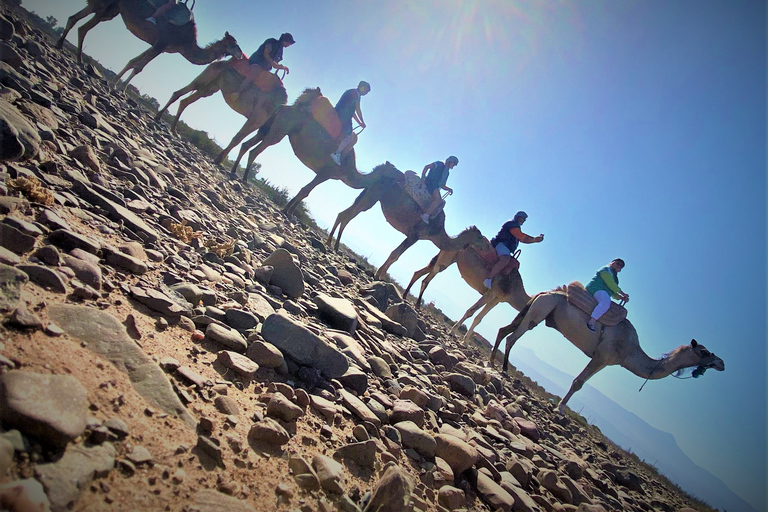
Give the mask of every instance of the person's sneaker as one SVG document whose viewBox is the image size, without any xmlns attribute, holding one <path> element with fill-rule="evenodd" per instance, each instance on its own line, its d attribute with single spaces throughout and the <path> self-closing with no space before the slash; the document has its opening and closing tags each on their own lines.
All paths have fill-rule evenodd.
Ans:
<svg viewBox="0 0 768 512">
<path fill-rule="evenodd" d="M 430 219 L 428 214 L 422 214 L 421 219 L 423 222 L 429 224 Z"/>
<path fill-rule="evenodd" d="M 488 278 L 484 280 L 484 284 L 486 288 L 490 289 L 492 286 L 492 279 Z"/>
<path fill-rule="evenodd" d="M 146 18 L 146 21 L 152 22 L 151 23 L 156 25 L 157 23 L 156 19 L 153 17 L 148 17 L 150 18 Z"/>
<path fill-rule="evenodd" d="M 332 152 L 331 157 L 336 164 L 340 166 L 341 164 L 341 159 L 339 154 L 337 153 L 333 153 Z"/>
<path fill-rule="evenodd" d="M 586 325 L 589 330 L 593 332 L 596 332 L 595 328 L 588 322 Z"/>
</svg>

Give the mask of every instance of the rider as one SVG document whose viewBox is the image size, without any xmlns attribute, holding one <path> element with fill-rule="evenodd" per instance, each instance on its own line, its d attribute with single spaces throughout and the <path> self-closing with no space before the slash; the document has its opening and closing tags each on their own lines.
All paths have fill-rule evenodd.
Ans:
<svg viewBox="0 0 768 512">
<path fill-rule="evenodd" d="M 356 142 L 356 138 L 353 133 L 352 122 L 353 118 L 362 128 L 366 127 L 362 114 L 360 105 L 361 97 L 370 92 L 370 85 L 365 81 L 360 81 L 357 88 L 345 91 L 336 105 L 335 109 L 342 124 L 342 139 L 336 152 L 331 154 L 331 157 L 337 165 L 341 165 L 342 152 L 347 152 L 353 147 Z"/>
<path fill-rule="evenodd" d="M 157 9 L 152 16 L 145 19 L 151 23 L 156 24 L 158 19 L 163 15 L 167 13 L 172 7 L 178 3 L 178 0 L 168 0 L 166 3 L 157 8 Z"/>
<path fill-rule="evenodd" d="M 445 190 L 451 195 L 454 191 L 446 185 L 450 170 L 458 164 L 458 158 L 454 156 L 449 156 L 444 162 L 436 161 L 425 166 L 422 172 L 421 179 L 423 180 L 427 190 L 431 194 L 432 201 L 421 217 L 422 221 L 428 224 L 430 219 L 436 214 L 445 203 L 440 194 L 440 189 Z"/>
<path fill-rule="evenodd" d="M 493 278 L 509 263 L 520 242 L 528 244 L 543 242 L 544 234 L 533 237 L 522 232 L 521 227 L 528 217 L 527 213 L 523 211 L 518 211 L 512 220 L 505 222 L 499 232 L 490 242 L 495 249 L 499 259 L 494 265 L 484 282 L 484 284 L 487 288 L 491 288 Z"/>
<path fill-rule="evenodd" d="M 250 69 L 249 73 L 242 82 L 238 90 L 232 95 L 236 98 L 248 87 L 254 83 L 259 74 L 263 71 L 269 72 L 274 68 L 289 73 L 289 68 L 279 64 L 283 56 L 283 49 L 295 43 L 293 36 L 289 33 L 283 33 L 278 39 L 268 38 L 249 58 Z"/>
<path fill-rule="evenodd" d="M 610 307 L 611 301 L 611 297 L 626 301 L 629 301 L 629 295 L 623 292 L 618 285 L 619 280 L 617 274 L 625 267 L 625 263 L 622 259 L 618 258 L 611 261 L 610 264 L 599 269 L 596 274 L 587 285 L 586 289 L 598 302 L 592 312 L 589 320 L 586 325 L 593 332 L 595 332 L 595 323 Z"/>
</svg>

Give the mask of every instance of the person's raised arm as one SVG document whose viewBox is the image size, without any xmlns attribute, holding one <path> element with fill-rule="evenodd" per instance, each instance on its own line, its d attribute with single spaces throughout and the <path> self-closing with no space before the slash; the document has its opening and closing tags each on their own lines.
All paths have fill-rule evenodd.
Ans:
<svg viewBox="0 0 768 512">
<path fill-rule="evenodd" d="M 538 243 L 543 241 L 544 235 L 542 234 L 536 237 L 533 237 L 522 232 L 518 227 L 510 229 L 510 233 L 521 242 L 527 244 Z"/>
</svg>

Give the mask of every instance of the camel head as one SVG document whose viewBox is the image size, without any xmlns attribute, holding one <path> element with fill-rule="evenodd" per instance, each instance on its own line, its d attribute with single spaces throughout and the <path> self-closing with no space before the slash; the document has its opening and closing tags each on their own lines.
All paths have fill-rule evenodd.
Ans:
<svg viewBox="0 0 768 512">
<path fill-rule="evenodd" d="M 677 353 L 681 358 L 684 363 L 678 373 L 679 375 L 684 369 L 695 367 L 691 374 L 692 377 L 697 378 L 704 374 L 707 369 L 714 369 L 718 371 L 724 371 L 725 367 L 724 361 L 713 353 L 712 353 L 694 339 L 692 339 L 690 345 L 684 345 L 678 348 L 673 354 Z"/>
<path fill-rule="evenodd" d="M 692 350 L 701 358 L 693 374 L 695 378 L 703 374 L 705 370 L 711 368 L 720 371 L 724 371 L 725 367 L 724 361 L 713 353 L 707 350 L 704 346 L 699 344 L 695 339 L 692 339 L 691 344 Z"/>
<path fill-rule="evenodd" d="M 473 225 L 464 230 L 468 237 L 468 243 L 467 247 L 470 245 L 482 250 L 487 250 L 490 244 L 486 237 L 483 236 L 481 232 L 477 227 Z"/>
<path fill-rule="evenodd" d="M 222 48 L 221 52 L 222 56 L 230 56 L 236 58 L 243 58 L 244 54 L 237 42 L 235 38 L 227 31 L 223 39 L 214 44 L 216 44 Z"/>
<path fill-rule="evenodd" d="M 322 96 L 321 89 L 318 87 L 314 88 L 306 88 L 298 97 L 294 102 L 294 106 L 307 108 L 311 105 L 313 101 Z"/>
</svg>

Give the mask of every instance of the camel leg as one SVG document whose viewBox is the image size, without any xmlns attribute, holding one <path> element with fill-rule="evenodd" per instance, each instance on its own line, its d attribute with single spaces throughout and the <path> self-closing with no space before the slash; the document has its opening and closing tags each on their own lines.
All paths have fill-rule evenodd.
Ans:
<svg viewBox="0 0 768 512">
<path fill-rule="evenodd" d="M 83 43 L 86 35 L 90 30 L 103 21 L 109 20 L 113 18 L 117 15 L 116 11 L 115 14 L 111 16 L 106 16 L 99 13 L 95 15 L 78 29 L 78 37 L 77 60 L 78 62 L 82 62 L 82 57 Z"/>
<path fill-rule="evenodd" d="M 376 279 L 379 279 L 383 274 L 387 272 L 388 268 L 397 261 L 402 254 L 419 240 L 418 236 L 411 234 L 393 251 L 382 266 L 380 266 L 375 275 Z"/>
<path fill-rule="evenodd" d="M 242 143 L 236 159 L 233 164 L 232 170 L 230 175 L 230 179 L 237 179 L 236 171 L 239 164 L 246 151 L 252 147 L 257 146 L 252 150 L 250 152 L 244 171 L 242 179 L 243 183 L 247 183 L 251 168 L 256 158 L 268 145 L 260 145 L 266 135 L 261 128 L 256 135 L 250 139 Z"/>
<path fill-rule="evenodd" d="M 507 370 L 509 354 L 516 341 L 526 332 L 534 328 L 548 316 L 552 309 L 539 310 L 535 308 L 536 301 L 534 300 L 522 310 L 508 327 L 500 329 L 499 337 L 505 332 L 509 333 L 508 328 L 512 328 L 513 330 L 506 339 L 503 367 L 502 369 L 505 374 Z M 501 338 L 497 337 L 496 345 L 494 347 L 494 352 Z"/>
<path fill-rule="evenodd" d="M 210 65 L 204 69 L 204 71 L 185 87 L 173 93 L 171 97 L 165 106 L 159 110 L 155 120 L 160 120 L 163 113 L 176 101 L 183 96 L 191 92 L 196 91 L 199 95 L 193 100 L 187 97 L 188 102 L 183 106 L 180 104 L 173 126 L 174 131 L 177 122 L 181 114 L 185 108 L 196 101 L 201 98 L 210 96 L 219 90 L 219 86 L 212 90 L 204 90 L 204 87 L 212 83 L 221 74 L 221 68 Z"/>
<path fill-rule="evenodd" d="M 316 186 L 328 180 L 328 177 L 317 174 L 311 181 L 300 190 L 294 198 L 290 200 L 286 206 L 282 210 L 284 214 L 291 216 L 300 203 L 307 197 Z"/>
<path fill-rule="evenodd" d="M 350 207 L 338 214 L 334 225 L 329 235 L 326 245 L 330 246 L 333 239 L 333 235 L 338 225 L 339 230 L 334 249 L 335 251 L 339 250 L 341 236 L 347 224 L 359 214 L 370 209 L 375 205 L 379 198 L 376 194 L 372 193 L 371 189 L 364 189 L 358 196 Z"/>
<path fill-rule="evenodd" d="M 129 76 L 118 88 L 122 90 L 126 90 L 127 86 L 134 76 L 141 72 L 146 65 L 163 52 L 163 47 L 159 46 L 154 46 L 129 61 L 127 64 L 114 79 L 114 83 L 115 85 L 119 84 L 122 76 L 130 69 L 132 70 Z"/>
<path fill-rule="evenodd" d="M 267 117 L 263 110 L 259 110 L 256 114 L 249 117 L 239 131 L 235 135 L 228 145 L 217 156 L 214 160 L 214 163 L 218 164 L 222 162 L 232 149 L 243 141 L 247 136 L 260 127 L 266 122 Z"/>
<path fill-rule="evenodd" d="M 85 17 L 93 13 L 95 11 L 90 4 L 76 13 L 69 17 L 67 23 L 61 36 L 55 45 L 56 49 L 62 49 L 67 35 L 76 24 L 78 22 Z"/>
<path fill-rule="evenodd" d="M 465 335 L 463 339 L 465 346 L 474 331 L 476 327 L 482 320 L 487 313 L 488 313 L 496 306 L 500 303 L 500 299 L 494 298 L 488 302 L 478 315 L 474 318 L 472 323 L 470 327 Z"/>
<path fill-rule="evenodd" d="M 595 358 L 590 360 L 590 361 L 583 371 L 576 377 L 567 393 L 560 402 L 557 408 L 559 413 L 563 414 L 566 404 L 573 394 L 580 390 L 586 381 L 607 365 L 602 360 Z"/>
<path fill-rule="evenodd" d="M 210 96 L 216 92 L 215 90 L 210 92 L 198 90 L 196 92 L 180 101 L 177 113 L 172 123 L 171 129 L 175 134 L 177 125 L 181 115 L 186 108 L 193 103 L 202 98 Z M 162 113 L 161 110 L 156 117 L 158 121 Z M 175 100 L 172 95 L 171 101 L 169 101 L 169 105 Z"/>
<path fill-rule="evenodd" d="M 426 275 L 430 274 L 436 265 L 437 257 L 436 255 L 424 268 L 415 271 L 410 281 L 403 294 L 404 298 L 406 298 L 411 288 L 415 283 L 418 279 Z M 418 308 L 420 303 L 421 297 L 426 286 L 422 286 L 422 290 L 416 302 L 416 308 Z"/>
<path fill-rule="evenodd" d="M 484 294 L 477 302 L 467 309 L 462 318 L 453 325 L 450 332 L 455 333 L 462 324 L 469 318 L 479 309 L 485 305 L 491 300 L 489 294 Z"/>
</svg>

